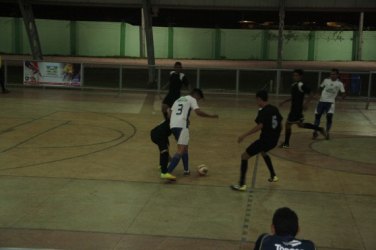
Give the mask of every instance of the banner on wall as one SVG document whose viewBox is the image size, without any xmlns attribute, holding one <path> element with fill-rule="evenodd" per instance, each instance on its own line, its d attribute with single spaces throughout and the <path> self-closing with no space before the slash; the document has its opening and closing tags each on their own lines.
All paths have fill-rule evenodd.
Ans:
<svg viewBox="0 0 376 250">
<path fill-rule="evenodd" d="M 81 64 L 67 63 L 48 62 L 28 61 L 24 61 L 24 85 L 30 85 L 53 86 L 62 86 L 81 87 Z"/>
</svg>

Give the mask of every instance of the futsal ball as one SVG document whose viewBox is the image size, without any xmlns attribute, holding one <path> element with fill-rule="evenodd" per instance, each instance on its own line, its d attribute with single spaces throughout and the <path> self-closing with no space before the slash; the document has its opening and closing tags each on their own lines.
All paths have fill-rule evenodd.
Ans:
<svg viewBox="0 0 376 250">
<path fill-rule="evenodd" d="M 202 164 L 197 167 L 197 171 L 200 176 L 204 176 L 208 174 L 208 167 L 204 164 Z"/>
</svg>

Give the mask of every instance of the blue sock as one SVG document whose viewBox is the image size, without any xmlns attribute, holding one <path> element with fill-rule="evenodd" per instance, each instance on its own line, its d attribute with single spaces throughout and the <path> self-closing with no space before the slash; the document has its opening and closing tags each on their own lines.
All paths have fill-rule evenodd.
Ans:
<svg viewBox="0 0 376 250">
<path fill-rule="evenodd" d="M 169 173 L 173 172 L 173 171 L 178 164 L 180 160 L 181 156 L 181 155 L 176 153 L 172 158 L 168 167 L 168 171 Z"/>
<path fill-rule="evenodd" d="M 189 164 L 189 159 L 188 152 L 184 152 L 182 156 L 183 165 L 184 169 L 184 171 L 189 171 L 189 166 L 188 162 Z"/>
</svg>

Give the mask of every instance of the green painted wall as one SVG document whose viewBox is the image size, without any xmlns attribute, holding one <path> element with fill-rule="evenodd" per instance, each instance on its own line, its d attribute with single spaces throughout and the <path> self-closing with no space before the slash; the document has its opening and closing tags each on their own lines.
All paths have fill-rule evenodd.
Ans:
<svg viewBox="0 0 376 250">
<path fill-rule="evenodd" d="M 81 21 L 77 23 L 77 54 L 85 56 L 118 56 L 120 52 L 120 30 L 121 24 L 112 22 L 93 22 Z"/>
<path fill-rule="evenodd" d="M 13 53 L 14 49 L 14 18 L 0 18 L 0 52 L 5 53 Z"/>
<path fill-rule="evenodd" d="M 339 31 L 335 32 L 331 31 L 317 31 L 316 33 L 315 48 L 316 46 L 315 53 L 315 60 L 352 60 L 353 46 L 353 31 Z"/>
<path fill-rule="evenodd" d="M 205 59 L 212 59 L 214 55 L 215 29 L 206 29 L 184 28 L 174 28 L 174 37 L 173 42 L 174 54 L 174 58 L 182 58 Z"/>
<path fill-rule="evenodd" d="M 277 56 L 277 46 L 278 30 L 242 30 L 220 29 L 205 29 L 170 27 L 153 27 L 155 50 L 155 58 L 177 58 L 210 59 L 218 58 L 227 59 L 262 60 L 275 60 Z M 138 26 L 113 22 L 91 22 L 79 21 L 75 22 L 37 19 L 36 21 L 43 53 L 47 55 L 70 55 L 74 54 L 80 56 L 117 56 L 140 57 L 140 30 Z M 284 31 L 283 60 L 352 60 L 356 47 L 353 40 L 355 32 L 349 31 L 316 31 L 309 37 L 310 31 Z M 22 19 L 0 17 L 0 53 L 26 54 L 30 53 L 29 43 Z M 362 60 L 376 60 L 376 31 L 364 31 L 364 37 Z"/>
<path fill-rule="evenodd" d="M 70 54 L 70 21 L 43 20 L 36 20 L 36 23 L 43 54 L 48 54 L 65 55 Z"/>
<path fill-rule="evenodd" d="M 158 58 L 167 58 L 168 56 L 168 42 L 169 44 L 168 38 L 169 40 L 168 32 L 168 28 L 160 27 L 153 27 L 153 37 L 154 41 L 155 57 Z"/>
<path fill-rule="evenodd" d="M 376 31 L 368 31 L 363 33 L 363 43 L 362 60 L 376 60 Z"/>
<path fill-rule="evenodd" d="M 241 30 L 221 29 L 221 57 L 227 59 L 252 59 L 254 60 L 261 59 L 261 54 L 260 54 L 262 42 L 262 31 L 258 30 Z"/>
<path fill-rule="evenodd" d="M 139 57 L 140 55 L 140 34 L 139 27 L 128 24 L 126 24 L 126 28 L 125 48 L 125 56 L 132 57 Z"/>
<path fill-rule="evenodd" d="M 266 46 L 268 51 L 268 57 L 267 59 L 271 60 L 275 60 L 277 59 L 278 41 L 277 36 L 278 38 L 278 31 L 274 30 L 268 30 L 268 37 Z M 283 55 L 287 53 L 285 49 L 284 48 Z"/>
<path fill-rule="evenodd" d="M 31 50 L 29 42 L 29 40 L 24 24 L 23 19 L 19 19 L 19 24 L 18 29 L 20 29 L 20 31 L 18 30 L 15 31 L 20 33 L 20 49 L 22 54 L 31 54 Z"/>
<path fill-rule="evenodd" d="M 308 60 L 309 42 L 309 31 L 285 31 L 284 34 L 284 45 L 283 52 L 284 52 L 283 56 L 284 60 Z"/>
</svg>

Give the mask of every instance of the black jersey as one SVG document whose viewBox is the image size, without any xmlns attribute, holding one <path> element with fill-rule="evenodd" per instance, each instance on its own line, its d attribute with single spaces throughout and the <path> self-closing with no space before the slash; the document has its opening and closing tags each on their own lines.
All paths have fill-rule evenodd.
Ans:
<svg viewBox="0 0 376 250">
<path fill-rule="evenodd" d="M 278 140 L 282 129 L 281 122 L 283 118 L 280 113 L 277 107 L 269 104 L 264 107 L 259 109 L 259 111 L 255 121 L 258 124 L 262 123 L 263 125 L 260 136 L 260 140 L 264 140 L 273 141 Z"/>
<path fill-rule="evenodd" d="M 290 112 L 296 113 L 298 114 L 302 113 L 303 109 L 303 104 L 305 95 L 310 93 L 311 91 L 309 87 L 305 84 L 301 82 L 296 82 L 292 84 L 291 89 L 291 107 Z"/>
<path fill-rule="evenodd" d="M 181 93 L 181 89 L 183 85 L 187 86 L 188 84 L 187 80 L 184 74 L 183 73 L 179 73 L 175 71 L 171 71 L 170 73 L 169 88 L 169 93 L 167 94 L 175 96 L 178 98 L 180 97 Z"/>
<path fill-rule="evenodd" d="M 257 239 L 254 250 L 315 250 L 315 246 L 313 242 L 308 240 L 298 240 L 291 236 L 284 236 L 286 237 L 274 235 L 263 234 Z"/>
</svg>

